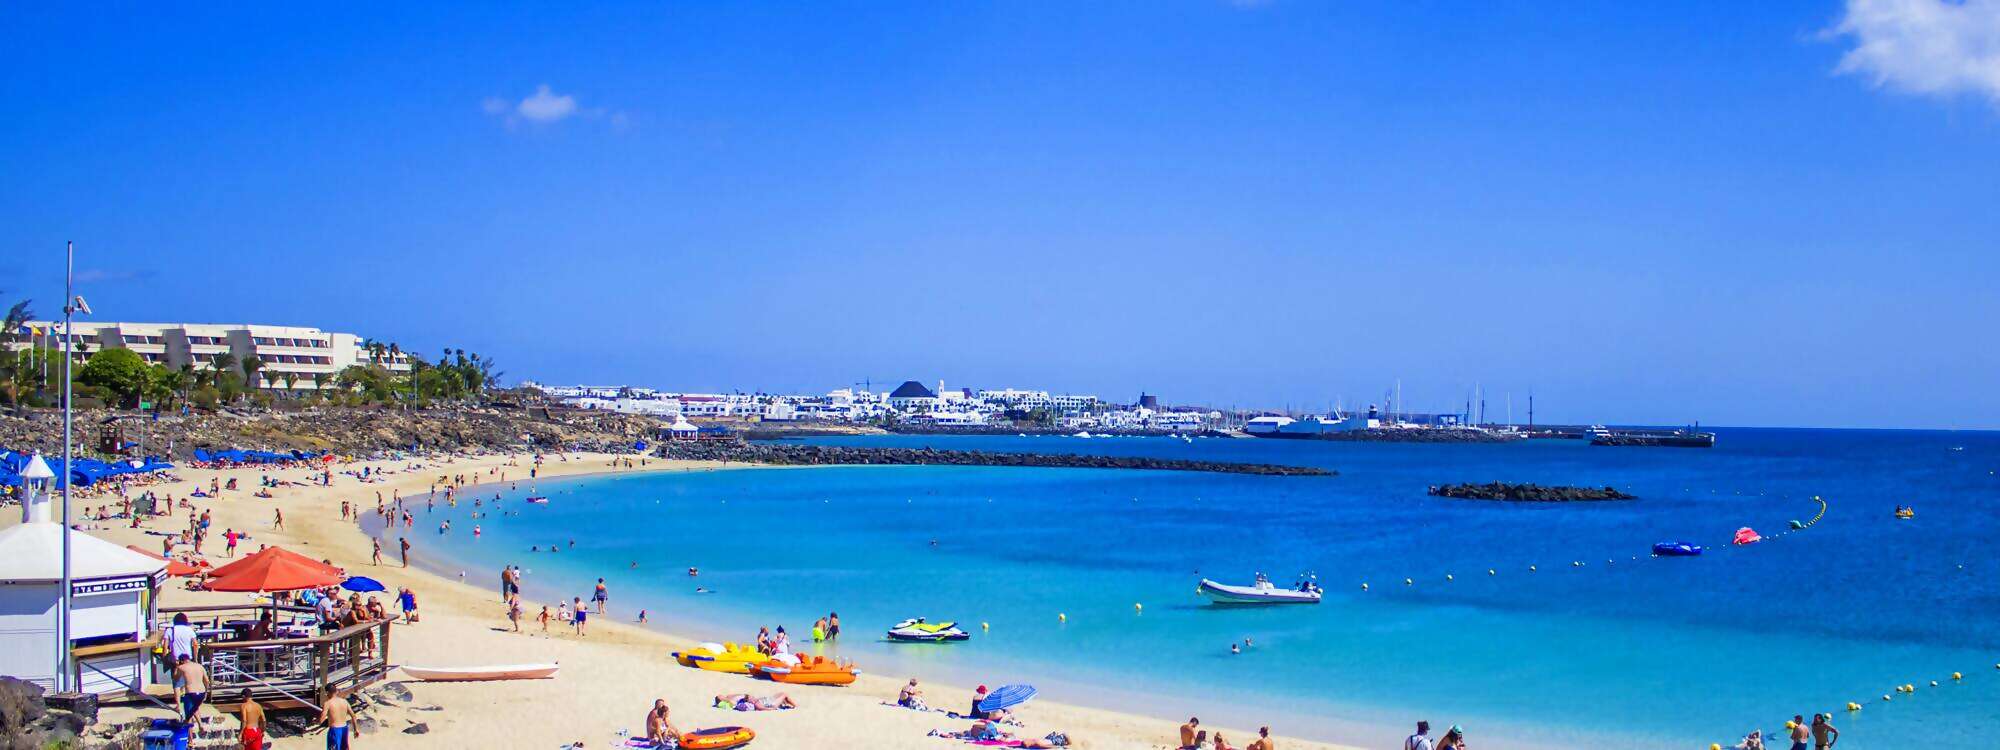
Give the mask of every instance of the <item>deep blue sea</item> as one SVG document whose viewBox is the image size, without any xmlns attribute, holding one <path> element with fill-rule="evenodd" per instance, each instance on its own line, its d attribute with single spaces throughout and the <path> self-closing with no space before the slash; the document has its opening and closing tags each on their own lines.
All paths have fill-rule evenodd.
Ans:
<svg viewBox="0 0 2000 750">
<path fill-rule="evenodd" d="M 1762 727 L 1769 735 L 1793 714 L 1832 711 L 1846 748 L 1979 747 L 2000 727 L 2000 571 L 1988 544 L 2000 530 L 2000 433 L 1726 429 L 1714 450 L 1592 447 L 1577 441 L 1436 445 L 1214 439 L 906 436 L 815 440 L 838 444 L 1140 455 L 1305 464 L 1338 469 L 1339 476 L 1294 478 L 1141 471 L 926 467 L 857 467 L 686 472 L 542 482 L 548 506 L 521 504 L 528 485 L 486 487 L 511 514 L 472 519 L 469 502 L 418 517 L 416 544 L 432 565 L 490 584 L 506 562 L 527 567 L 530 594 L 585 597 L 597 576 L 607 578 L 621 620 L 644 606 L 664 629 L 710 640 L 749 640 L 757 625 L 782 625 L 801 635 L 818 615 L 838 611 L 846 633 L 825 651 L 858 660 L 866 671 L 959 684 L 1033 682 L 1056 700 L 1243 726 L 1373 747 L 1397 747 L 1413 721 L 1463 725 L 1477 747 L 1708 747 Z M 1642 497 L 1627 503 L 1511 504 L 1429 498 L 1429 484 L 1494 480 L 1618 487 Z M 1246 583 L 1260 570 L 1280 581 L 1314 570 L 1329 594 L 1321 605 L 1249 609 L 1208 607 L 1193 593 L 1199 577 Z M 957 619 L 975 638 L 953 646 L 886 644 L 879 634 L 899 618 Z M 1701 558 L 1651 559 L 1650 545 L 1674 539 L 1709 545 Z M 1813 528 L 1781 536 L 1789 521 L 1812 519 L 1819 495 L 1829 510 Z M 1727 541 L 1745 525 L 1773 538 L 1737 549 Z M 1893 519 L 1897 503 L 1915 505 L 1915 520 Z M 447 516 L 457 530 L 441 536 L 433 530 Z"/>
</svg>

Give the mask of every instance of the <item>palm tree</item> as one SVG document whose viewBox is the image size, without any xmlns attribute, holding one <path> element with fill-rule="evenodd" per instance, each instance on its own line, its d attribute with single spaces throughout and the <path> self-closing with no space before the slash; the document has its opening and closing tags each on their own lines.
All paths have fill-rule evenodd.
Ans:
<svg viewBox="0 0 2000 750">
<path fill-rule="evenodd" d="M 314 384 L 315 390 L 324 390 L 327 383 L 334 377 L 328 373 L 315 373 L 312 378 Z"/>
<path fill-rule="evenodd" d="M 34 314 L 30 308 L 31 300 L 27 299 L 22 299 L 10 307 L 4 317 L 4 328 L 0 328 L 0 340 L 9 341 L 17 340 L 20 330 L 28 321 L 33 319 Z"/>
<path fill-rule="evenodd" d="M 297 373 L 289 371 L 280 372 L 280 377 L 285 384 L 286 389 L 289 391 L 295 390 L 298 377 Z"/>
<path fill-rule="evenodd" d="M 245 376 L 246 386 L 252 389 L 259 389 L 259 379 L 258 374 L 264 367 L 264 362 L 254 354 L 243 358 L 240 364 L 241 369 Z"/>
</svg>

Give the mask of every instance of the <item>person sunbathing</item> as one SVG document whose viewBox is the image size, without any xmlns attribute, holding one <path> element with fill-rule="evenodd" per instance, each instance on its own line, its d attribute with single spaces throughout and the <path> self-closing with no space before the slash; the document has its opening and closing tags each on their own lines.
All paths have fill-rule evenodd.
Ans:
<svg viewBox="0 0 2000 750">
<path fill-rule="evenodd" d="M 1001 724 L 994 721 L 980 720 L 974 722 L 970 729 L 962 732 L 939 732 L 933 729 L 932 736 L 964 740 L 969 742 L 998 743 L 1011 747 L 1032 748 L 1053 748 L 1070 746 L 1070 742 L 1066 734 L 1061 732 L 1054 732 L 1043 738 L 1018 737 L 1001 729 Z"/>
<path fill-rule="evenodd" d="M 799 706 L 788 695 L 783 693 L 761 698 L 756 697 L 747 694 L 727 694 L 715 696 L 714 705 L 718 707 L 729 707 L 739 711 L 764 711 L 793 709 Z"/>
</svg>

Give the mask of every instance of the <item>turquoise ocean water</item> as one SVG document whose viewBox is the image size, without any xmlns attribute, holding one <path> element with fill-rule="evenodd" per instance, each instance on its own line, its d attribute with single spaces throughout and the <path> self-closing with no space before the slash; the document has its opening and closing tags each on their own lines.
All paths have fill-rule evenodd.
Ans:
<svg viewBox="0 0 2000 750">
<path fill-rule="evenodd" d="M 859 467 L 671 473 L 542 482 L 548 506 L 523 505 L 528 485 L 484 487 L 511 514 L 472 519 L 470 503 L 426 513 L 418 497 L 415 544 L 430 566 L 490 585 L 507 562 L 527 567 L 529 592 L 541 598 L 586 596 L 596 577 L 607 577 L 620 620 L 644 606 L 663 629 L 711 640 L 748 640 L 758 625 L 786 625 L 797 637 L 828 610 L 842 615 L 843 639 L 819 649 L 857 660 L 869 672 L 961 683 L 1035 682 L 1051 699 L 1230 724 L 1376 747 L 1396 747 L 1415 719 L 1465 726 L 1479 747 L 1707 747 L 1760 727 L 1771 733 L 1793 714 L 1833 710 L 1846 748 L 1973 747 L 2000 727 L 2000 568 L 1988 546 L 2000 528 L 2000 433 L 1724 429 L 1715 450 L 1593 448 L 1571 440 L 1501 445 L 1428 445 L 1146 438 L 887 437 L 820 440 L 828 443 L 1147 455 L 1324 465 L 1339 477 L 1288 478 L 1166 472 L 936 467 Z M 1632 503 L 1522 505 L 1428 498 L 1428 484 L 1493 480 L 1616 486 L 1643 497 Z M 1245 583 L 1259 570 L 1282 582 L 1310 569 L 1330 592 L 1321 606 L 1240 609 L 1208 607 L 1193 592 L 1200 576 Z M 950 646 L 886 644 L 879 634 L 898 618 L 958 619 L 975 638 Z M 1739 525 L 1773 536 L 1817 511 L 1812 495 L 1825 497 L 1830 510 L 1815 527 L 1744 549 L 1726 545 Z M 1673 539 L 1710 545 L 1700 559 L 1650 559 L 1649 545 Z M 1921 689 L 1884 704 L 1879 697 L 1908 682 Z M 1898 502 L 1915 504 L 1916 520 L 1893 520 Z"/>
</svg>

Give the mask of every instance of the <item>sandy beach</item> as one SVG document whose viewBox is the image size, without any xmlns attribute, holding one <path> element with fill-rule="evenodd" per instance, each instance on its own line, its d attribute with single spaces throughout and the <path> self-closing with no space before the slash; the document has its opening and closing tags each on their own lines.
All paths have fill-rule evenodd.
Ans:
<svg viewBox="0 0 2000 750">
<path fill-rule="evenodd" d="M 213 479 L 238 479 L 240 489 L 194 506 L 214 513 L 207 557 L 221 565 L 224 528 L 250 533 L 238 554 L 275 544 L 343 566 L 351 573 L 378 578 L 392 590 L 382 598 L 393 609 L 393 590 L 407 585 L 418 595 L 421 623 L 395 626 L 391 658 L 395 664 L 446 666 L 557 662 L 562 672 L 553 680 L 470 683 L 409 683 L 414 702 L 371 710 L 382 725 L 356 739 L 362 747 L 506 747 L 511 748 L 610 747 L 620 743 L 619 732 L 638 733 L 653 699 L 665 698 L 680 729 L 742 725 L 758 733 L 752 747 L 787 749 L 850 747 L 941 749 L 967 744 L 928 736 L 929 731 L 964 730 L 970 722 L 886 705 L 909 677 L 920 678 L 930 704 L 961 710 L 971 697 L 970 688 L 931 683 L 924 675 L 869 675 L 847 688 L 784 685 L 680 667 L 669 653 L 702 641 L 747 640 L 751 634 L 667 634 L 631 622 L 632 613 L 618 611 L 614 591 L 612 616 L 592 619 L 587 637 L 558 624 L 545 636 L 531 618 L 545 602 L 524 600 L 523 633 L 510 632 L 497 589 L 498 571 L 467 571 L 465 583 L 397 565 L 394 544 L 385 545 L 384 566 L 372 566 L 370 538 L 339 512 L 343 499 L 372 511 L 376 494 L 422 497 L 440 475 L 470 475 L 483 482 L 526 478 L 528 457 L 483 456 L 420 462 L 382 461 L 337 464 L 333 486 L 281 486 L 269 500 L 252 496 L 262 476 L 305 483 L 307 469 L 179 470 L 179 481 L 148 488 L 179 499 Z M 1043 700 L 1019 710 L 1024 738 L 1064 731 L 1079 748 L 1165 748 L 1175 746 L 1176 727 L 1186 717 L 1146 717 Z M 540 474 L 545 478 L 616 472 L 715 470 L 718 464 L 653 460 L 646 467 L 614 467 L 609 455 L 570 454 L 563 461 L 551 456 Z M 787 692 L 802 706 L 792 711 L 743 713 L 711 707 L 714 695 Z M 186 591 L 175 578 L 161 598 L 164 605 L 242 603 L 249 595 Z M 157 551 L 160 538 L 115 521 L 93 535 Z M 320 747 L 324 741 L 314 736 L 274 740 L 277 748 Z M 1220 730 L 1238 748 L 1255 738 L 1255 727 Z M 184 528 L 187 510 L 148 524 L 159 531 Z M 342 472 L 366 468 L 384 472 L 383 481 L 366 484 Z M 78 499 L 72 507 L 80 519 L 84 507 L 115 503 L 115 498 Z M 1288 748 L 1341 748 L 1279 737 L 1278 746 Z M 286 530 L 273 529 L 273 508 L 284 511 Z M 424 735 L 403 732 L 418 721 L 428 726 Z M 131 709 L 117 709 L 109 717 L 131 716 Z M 423 555 L 421 533 L 414 553 Z"/>
</svg>

